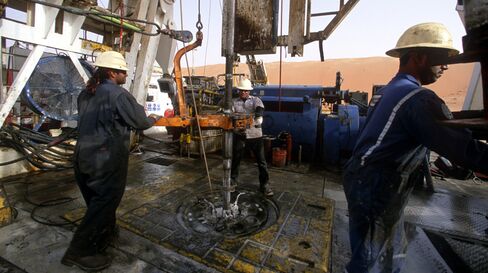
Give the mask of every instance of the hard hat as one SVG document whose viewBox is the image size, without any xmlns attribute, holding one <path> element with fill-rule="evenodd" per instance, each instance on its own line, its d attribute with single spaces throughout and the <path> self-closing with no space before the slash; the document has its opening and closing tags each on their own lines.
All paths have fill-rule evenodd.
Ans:
<svg viewBox="0 0 488 273">
<path fill-rule="evenodd" d="M 453 47 L 452 36 L 444 25 L 440 23 L 423 23 L 415 25 L 406 30 L 399 39 L 396 45 L 396 47 L 386 52 L 386 54 L 392 57 L 401 57 L 402 52 L 406 52 L 410 49 L 419 48 L 431 48 L 435 49 L 446 50 L 449 56 L 457 55 L 460 52 Z"/>
<path fill-rule="evenodd" d="M 118 52 L 114 51 L 107 51 L 102 53 L 98 56 L 94 65 L 98 67 L 109 68 L 113 69 L 126 71 L 128 70 L 126 62 L 122 54 Z"/>
<path fill-rule="evenodd" d="M 237 89 L 242 90 L 253 90 L 252 84 L 250 80 L 248 79 L 244 79 L 240 81 L 237 86 Z"/>
</svg>

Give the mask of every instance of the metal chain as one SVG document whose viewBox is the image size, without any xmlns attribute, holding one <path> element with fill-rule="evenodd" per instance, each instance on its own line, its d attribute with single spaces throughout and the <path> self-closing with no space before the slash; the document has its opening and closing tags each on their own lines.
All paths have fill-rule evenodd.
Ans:
<svg viewBox="0 0 488 273">
<path fill-rule="evenodd" d="M 196 23 L 196 26 L 199 32 L 200 32 L 203 27 L 203 25 L 201 21 L 200 5 L 200 0 L 198 0 L 198 19 Z"/>
</svg>

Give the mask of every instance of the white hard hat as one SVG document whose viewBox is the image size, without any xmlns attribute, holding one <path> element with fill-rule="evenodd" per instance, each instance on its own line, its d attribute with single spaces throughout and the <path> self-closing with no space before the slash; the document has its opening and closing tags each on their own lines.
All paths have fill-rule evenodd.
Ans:
<svg viewBox="0 0 488 273">
<path fill-rule="evenodd" d="M 248 79 L 244 79 L 240 81 L 237 86 L 237 89 L 242 90 L 249 90 L 249 91 L 253 90 L 252 84 L 250 80 Z"/>
<path fill-rule="evenodd" d="M 386 52 L 386 54 L 392 57 L 400 57 L 410 49 L 419 48 L 432 48 L 447 51 L 448 56 L 458 55 L 459 51 L 453 47 L 452 36 L 444 25 L 440 23 L 434 23 L 423 23 L 415 25 L 406 30 L 399 39 L 396 45 L 396 47 Z"/>
<path fill-rule="evenodd" d="M 102 53 L 98 56 L 94 65 L 98 67 L 109 68 L 113 69 L 126 71 L 128 70 L 126 61 L 121 53 L 114 51 L 107 51 Z"/>
</svg>

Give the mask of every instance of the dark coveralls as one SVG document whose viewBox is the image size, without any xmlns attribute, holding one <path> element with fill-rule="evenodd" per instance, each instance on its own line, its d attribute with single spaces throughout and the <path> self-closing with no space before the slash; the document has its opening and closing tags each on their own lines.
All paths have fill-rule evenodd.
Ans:
<svg viewBox="0 0 488 273">
<path fill-rule="evenodd" d="M 408 179 L 411 172 L 422 162 L 427 148 L 447 158 L 456 164 L 488 174 L 488 145 L 472 139 L 470 131 L 466 129 L 456 129 L 440 125 L 438 121 L 452 118 L 452 114 L 444 103 L 433 91 L 420 87 L 420 83 L 413 77 L 407 74 L 399 73 L 382 89 L 372 98 L 366 122 L 354 149 L 352 158 L 346 163 L 344 174 L 344 189 L 348 203 L 350 244 L 352 253 L 351 262 L 345 267 L 349 273 L 364 272 L 399 272 L 404 260 L 407 243 L 404 234 L 403 211 L 413 187 L 413 180 Z"/>
<path fill-rule="evenodd" d="M 265 191 L 269 186 L 269 176 L 264 151 L 264 145 L 262 137 L 262 132 L 261 125 L 253 125 L 244 132 L 238 133 L 234 133 L 233 138 L 233 152 L 231 168 L 231 179 L 236 182 L 239 175 L 239 169 L 240 163 L 246 149 L 252 151 L 255 157 L 259 172 L 260 191 Z M 240 98 L 233 99 L 234 112 L 237 113 L 253 115 L 255 118 L 263 116 L 264 110 L 264 105 L 258 97 L 250 96 L 245 101 Z"/>
<path fill-rule="evenodd" d="M 105 80 L 98 86 L 94 95 L 85 91 L 81 92 L 78 98 L 78 108 L 79 118 L 78 127 L 79 135 L 75 150 L 75 172 L 76 180 L 87 206 L 87 211 L 80 225 L 75 232 L 68 251 L 73 251 L 76 255 L 87 256 L 94 255 L 102 247 L 106 246 L 114 231 L 116 220 L 116 211 L 125 190 L 128 164 L 130 129 L 146 129 L 154 125 L 154 120 L 146 116 L 143 106 L 139 105 L 135 99 L 128 91 L 109 80 Z"/>
</svg>

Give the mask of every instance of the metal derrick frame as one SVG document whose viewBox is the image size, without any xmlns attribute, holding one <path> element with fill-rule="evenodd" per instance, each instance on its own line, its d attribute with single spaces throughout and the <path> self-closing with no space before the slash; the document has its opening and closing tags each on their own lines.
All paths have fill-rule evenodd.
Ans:
<svg viewBox="0 0 488 273">
<path fill-rule="evenodd" d="M 339 9 L 335 11 L 315 13 L 311 13 L 311 4 L 312 0 L 290 0 L 290 21 L 294 20 L 295 23 L 289 25 L 289 35 L 283 35 L 278 37 L 277 42 L 277 46 L 288 46 L 288 51 L 292 56 L 303 54 L 303 45 L 316 41 L 319 41 L 319 48 L 321 61 L 324 61 L 323 46 L 323 41 L 326 40 L 356 5 L 361 0 L 339 0 Z M 322 31 L 310 32 L 311 17 L 319 17 L 322 16 L 334 16 Z M 306 20 L 303 19 L 304 15 L 307 15 Z"/>
<path fill-rule="evenodd" d="M 21 92 L 43 54 L 47 48 L 65 51 L 84 80 L 89 80 L 78 59 L 77 53 L 89 55 L 93 53 L 83 49 L 82 40 L 76 39 L 87 17 L 64 12 L 62 19 L 62 34 L 56 32 L 55 27 L 59 9 L 53 7 L 28 2 L 27 9 L 27 25 L 4 18 L 0 19 L 0 39 L 5 38 L 23 42 L 34 45 L 24 64 L 17 74 L 12 84 L 6 93 L 2 90 L 0 105 L 0 124 L 3 124 Z M 153 64 L 158 54 L 164 62 L 168 62 L 176 46 L 174 41 L 170 38 L 164 37 L 161 42 L 167 50 L 161 55 L 159 51 L 161 35 L 149 36 L 135 32 L 130 51 L 126 56 L 129 68 L 129 75 L 134 75 L 133 81 L 129 79 L 124 87 L 132 93 L 139 103 L 143 104 L 145 100 L 147 87 L 152 71 Z M 172 28 L 172 14 L 173 4 L 163 0 L 129 0 L 125 2 L 135 3 L 137 19 L 146 19 Z M 64 0 L 45 0 L 47 4 L 62 5 Z M 154 31 L 156 27 L 152 25 L 146 25 L 146 32 Z"/>
</svg>

